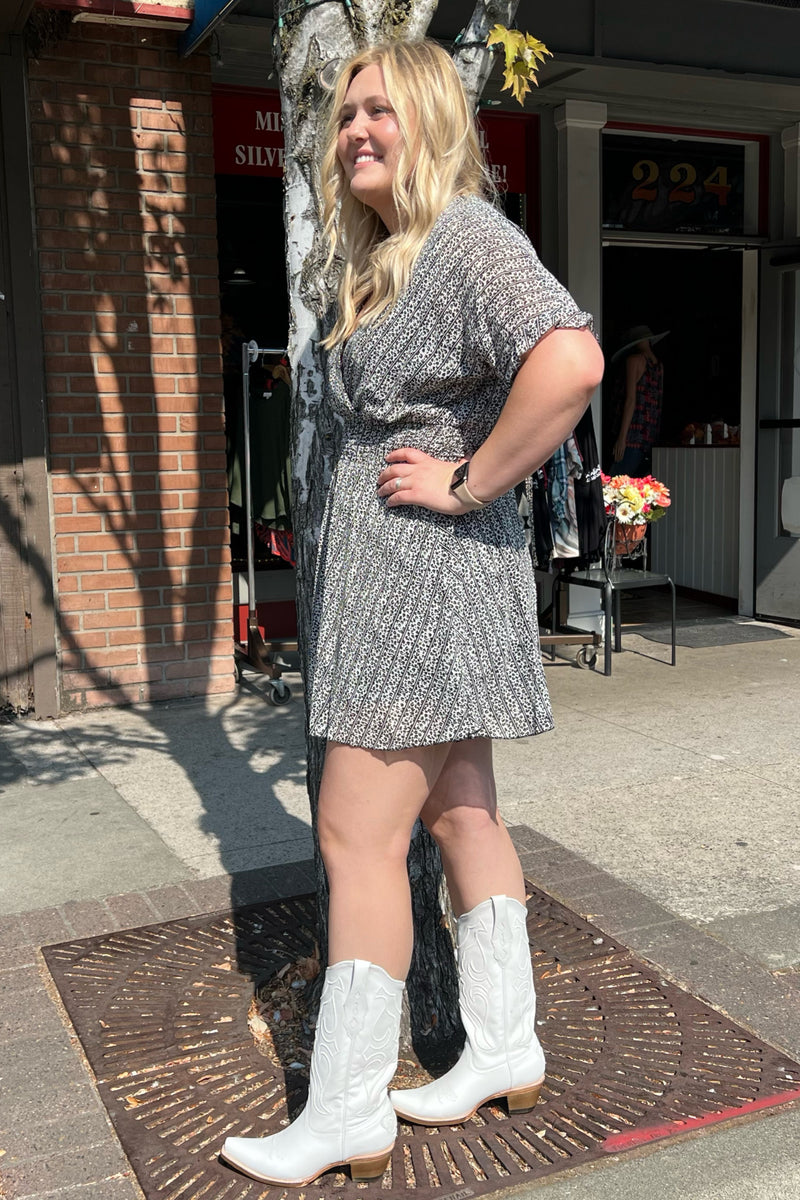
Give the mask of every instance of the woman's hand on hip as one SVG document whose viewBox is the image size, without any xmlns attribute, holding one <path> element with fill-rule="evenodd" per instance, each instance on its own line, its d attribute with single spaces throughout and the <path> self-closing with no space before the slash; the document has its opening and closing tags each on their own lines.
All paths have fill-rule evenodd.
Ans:
<svg viewBox="0 0 800 1200">
<path fill-rule="evenodd" d="M 387 465 L 377 479 L 378 496 L 386 500 L 387 507 L 409 505 L 427 508 L 440 513 L 458 515 L 468 511 L 464 505 L 449 489 L 455 469 L 463 459 L 454 462 L 437 459 L 415 448 L 400 448 L 389 452 L 386 456 Z"/>
</svg>

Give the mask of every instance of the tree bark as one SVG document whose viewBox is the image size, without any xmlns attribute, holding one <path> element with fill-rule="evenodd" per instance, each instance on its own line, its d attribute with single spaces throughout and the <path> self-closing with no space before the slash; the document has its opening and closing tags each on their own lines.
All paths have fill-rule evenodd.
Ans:
<svg viewBox="0 0 800 1200">
<path fill-rule="evenodd" d="M 305 673 L 315 558 L 325 500 L 338 441 L 339 425 L 323 402 L 321 339 L 334 298 L 322 283 L 326 248 L 322 245 L 315 169 L 323 126 L 326 93 L 319 79 L 324 64 L 344 60 L 358 49 L 377 41 L 425 36 L 437 0 L 357 0 L 298 6 L 298 0 L 277 0 L 274 55 L 280 84 L 285 148 L 285 218 L 290 317 L 288 350 L 293 388 L 292 434 L 293 524 L 297 564 L 297 613 L 302 666 Z M 420 823 L 416 824 L 408 860 L 415 922 L 415 947 L 408 983 L 411 1039 L 423 1065 L 435 1067 L 451 1060 L 463 1040 L 452 938 L 442 911 L 443 878 L 439 851 Z M 484 44 L 492 23 L 514 14 L 518 0 L 479 2 L 453 56 L 472 100 L 478 97 L 492 68 L 492 56 Z M 318 931 L 322 964 L 326 963 L 328 888 L 317 835 L 317 809 L 325 743 L 307 733 L 307 781 L 314 834 L 318 905 Z"/>
<path fill-rule="evenodd" d="M 511 28 L 520 0 L 477 0 L 469 21 L 457 38 L 453 53 L 453 58 L 468 96 L 473 104 L 477 105 L 493 66 L 493 52 L 485 43 L 491 29 L 497 22 Z"/>
</svg>

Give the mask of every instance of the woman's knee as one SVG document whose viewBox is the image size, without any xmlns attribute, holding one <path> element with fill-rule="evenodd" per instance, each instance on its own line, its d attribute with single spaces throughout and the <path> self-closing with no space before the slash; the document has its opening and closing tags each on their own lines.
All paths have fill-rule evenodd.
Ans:
<svg viewBox="0 0 800 1200">
<path fill-rule="evenodd" d="M 483 802 L 438 803 L 430 802 L 423 811 L 422 819 L 432 837 L 444 849 L 462 842 L 466 839 L 479 838 L 489 832 L 496 830 L 501 823 L 494 798 L 487 796 Z"/>
<path fill-rule="evenodd" d="M 345 812 L 333 811 L 321 805 L 318 814 L 318 837 L 321 855 L 329 875 L 338 870 L 361 872 L 370 872 L 376 869 L 383 870 L 400 867 L 404 869 L 409 850 L 410 832 L 399 828 L 365 828 L 364 824 Z"/>
</svg>

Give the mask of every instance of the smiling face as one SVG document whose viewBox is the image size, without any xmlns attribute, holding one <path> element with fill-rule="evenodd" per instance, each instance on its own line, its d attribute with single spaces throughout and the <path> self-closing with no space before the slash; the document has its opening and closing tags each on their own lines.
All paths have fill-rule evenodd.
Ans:
<svg viewBox="0 0 800 1200">
<path fill-rule="evenodd" d="M 392 183 L 397 167 L 402 141 L 396 114 L 387 97 L 383 71 L 377 63 L 359 70 L 350 83 L 342 106 L 337 144 L 337 154 L 354 197 L 377 212 L 391 233 L 398 227 L 392 192 Z"/>
</svg>

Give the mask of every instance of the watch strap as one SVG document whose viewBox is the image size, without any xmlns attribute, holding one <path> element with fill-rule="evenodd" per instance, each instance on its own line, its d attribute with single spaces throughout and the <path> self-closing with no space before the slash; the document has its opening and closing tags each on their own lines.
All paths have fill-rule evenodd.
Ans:
<svg viewBox="0 0 800 1200">
<path fill-rule="evenodd" d="M 452 493 L 470 510 L 477 510 L 486 507 L 488 502 L 479 500 L 470 490 L 466 478 L 463 478 L 451 488 Z"/>
</svg>

